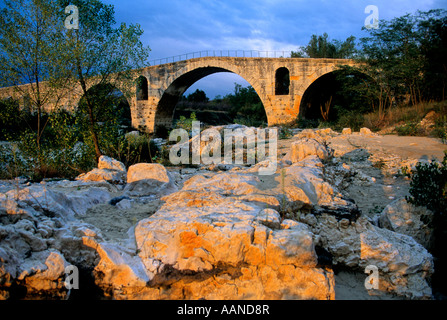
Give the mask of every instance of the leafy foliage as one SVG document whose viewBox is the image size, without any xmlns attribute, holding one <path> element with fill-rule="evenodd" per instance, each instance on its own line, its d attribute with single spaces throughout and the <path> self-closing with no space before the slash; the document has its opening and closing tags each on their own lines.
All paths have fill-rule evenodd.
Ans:
<svg viewBox="0 0 447 320">
<path fill-rule="evenodd" d="M 445 294 L 445 290 L 447 283 L 447 277 L 445 273 L 445 269 L 447 265 L 447 254 L 445 247 L 447 239 L 447 150 L 442 162 L 432 161 L 428 164 L 417 163 L 415 172 L 411 173 L 410 196 L 406 200 L 415 205 L 424 206 L 429 209 L 434 213 L 432 224 L 434 233 L 434 243 L 432 246 L 431 251 L 434 256 L 435 272 L 432 278 L 432 285 L 434 292 L 441 292 Z"/>
<path fill-rule="evenodd" d="M 37 114 L 34 138 L 36 142 L 36 146 L 40 151 L 41 145 L 40 141 L 44 132 L 47 122 L 43 120 L 43 107 L 46 102 L 58 100 L 58 90 L 68 85 L 68 73 L 66 68 L 69 58 L 67 54 L 67 43 L 64 38 L 63 12 L 58 4 L 58 0 L 33 0 L 17 0 L 13 1 L 5 0 L 0 13 L 0 86 L 13 86 L 15 91 L 21 96 L 26 98 L 29 109 Z M 21 87 L 25 83 L 29 83 L 29 86 Z M 58 108 L 56 103 L 53 108 Z"/>
<path fill-rule="evenodd" d="M 417 163 L 415 172 L 411 175 L 410 190 L 410 196 L 408 200 L 415 205 L 424 206 L 431 210 L 436 214 L 445 215 L 447 206 L 447 151 L 442 162 L 432 161 L 429 163 Z"/>
<path fill-rule="evenodd" d="M 388 21 L 381 21 L 379 29 L 367 29 L 370 36 L 361 39 L 362 49 L 362 57 L 360 61 L 366 64 L 362 71 L 374 79 L 385 97 L 387 105 L 403 102 L 406 97 L 410 97 L 410 104 L 416 104 L 423 100 L 444 98 L 440 91 L 444 91 L 447 78 L 447 66 L 445 62 L 445 54 L 447 50 L 447 16 L 445 10 L 433 10 L 426 12 L 418 12 L 413 15 L 408 14 Z M 432 90 L 437 87 L 437 92 Z"/>
<path fill-rule="evenodd" d="M 70 4 L 76 5 L 81 13 L 79 23 L 79 30 L 67 30 L 68 50 L 71 58 L 67 68 L 71 71 L 71 78 L 82 87 L 85 99 L 84 113 L 88 116 L 88 129 L 95 152 L 97 161 L 103 152 L 100 145 L 100 140 L 107 140 L 99 136 L 109 131 L 99 132 L 96 124 L 99 120 L 96 115 L 101 114 L 103 110 L 89 91 L 87 85 L 89 79 L 95 77 L 100 80 L 97 84 L 104 87 L 108 84 L 114 87 L 120 87 L 125 96 L 131 93 L 130 88 L 136 84 L 134 80 L 136 76 L 133 70 L 146 66 L 150 48 L 144 47 L 139 38 L 144 33 L 138 24 L 128 26 L 124 23 L 115 28 L 114 10 L 113 6 L 104 4 L 97 0 L 72 0 Z M 67 6 L 70 1 L 61 1 L 61 5 Z"/>
<path fill-rule="evenodd" d="M 327 33 L 322 34 L 324 35 L 312 35 L 311 39 L 307 46 L 300 47 L 299 51 L 293 52 L 292 50 L 291 56 L 298 58 L 306 57 L 311 58 L 338 58 L 342 59 L 353 58 L 356 52 L 355 43 L 355 37 L 353 36 L 348 37 L 345 41 L 335 40 L 329 41 L 329 37 Z"/>
<path fill-rule="evenodd" d="M 186 97 L 186 101 L 190 102 L 199 103 L 205 103 L 209 101 L 209 99 L 206 95 L 206 94 L 203 90 L 197 89 L 196 91 L 190 94 Z"/>
<path fill-rule="evenodd" d="M 180 118 L 175 124 L 175 128 L 187 130 L 185 131 L 190 132 L 192 131 L 192 122 L 197 120 L 196 114 L 193 111 L 188 119 L 184 116 L 180 116 Z"/>
<path fill-rule="evenodd" d="M 31 123 L 32 119 L 31 113 L 24 109 L 25 108 L 20 108 L 19 102 L 12 99 L 7 99 L 0 102 L 0 140 L 6 140 L 13 139 L 17 138 L 17 128 L 23 127 L 27 127 Z"/>
<path fill-rule="evenodd" d="M 333 104 L 330 109 L 329 115 L 323 113 L 325 120 L 335 123 L 344 122 L 349 118 L 355 118 L 351 111 L 363 114 L 373 112 L 377 114 L 374 123 L 368 124 L 375 128 L 386 126 L 391 109 L 405 105 L 417 105 L 425 101 L 437 101 L 444 100 L 447 80 L 447 68 L 445 57 L 447 53 L 447 12 L 441 9 L 424 12 L 419 11 L 414 14 L 409 14 L 386 21 L 381 21 L 378 29 L 364 29 L 369 34 L 356 44 L 353 36 L 343 41 L 330 41 L 327 34 L 312 36 L 307 46 L 302 47 L 296 52 L 292 52 L 292 57 L 331 58 L 355 58 L 358 63 L 356 67 L 348 66 L 342 66 L 335 72 L 336 80 L 317 89 L 328 97 L 333 95 Z M 312 104 L 312 109 L 319 108 L 325 102 L 317 101 Z M 309 116 L 321 118 L 321 114 L 316 113 Z M 402 132 L 411 131 L 411 128 L 403 127 Z M 334 86 L 333 92 L 328 92 L 330 86 Z M 443 133 L 442 127 L 438 127 L 441 136 Z M 409 132 L 414 134 L 418 132 Z"/>
<path fill-rule="evenodd" d="M 0 85 L 13 86 L 20 96 L 24 97 L 29 109 L 21 109 L 15 101 L 2 101 L 1 106 L 2 126 L 0 134 L 10 142 L 1 149 L 2 169 L 6 169 L 5 175 L 27 175 L 36 180 L 53 176 L 72 177 L 93 167 L 101 154 L 120 157 L 125 149 L 138 150 L 127 153 L 129 162 L 136 158 L 129 155 L 143 150 L 139 146 L 135 147 L 124 139 L 123 126 L 130 126 L 130 109 L 123 106 L 125 99 L 117 93 L 116 86 L 126 97 L 134 85 L 133 70 L 144 66 L 150 49 L 143 46 L 139 38 L 143 32 L 139 25 L 116 25 L 113 6 L 104 4 L 97 0 L 92 1 L 76 0 L 71 1 L 59 0 L 5 0 L 5 7 L 1 9 L 0 22 Z M 75 115 L 59 110 L 57 102 L 61 99 L 60 93 L 79 84 L 84 92 Z M 80 13 L 80 30 L 68 30 L 64 27 L 65 7 L 69 4 L 77 5 Z M 29 92 L 23 91 L 22 83 L 31 83 Z M 54 110 L 44 110 L 43 106 L 51 101 Z M 93 76 L 96 85 L 89 89 Z"/>
<path fill-rule="evenodd" d="M 398 135 L 403 136 L 416 136 L 423 135 L 423 130 L 419 127 L 418 123 L 410 122 L 403 125 L 395 127 L 395 131 L 396 131 Z"/>
<path fill-rule="evenodd" d="M 236 83 L 235 85 L 234 93 L 226 96 L 224 99 L 228 100 L 229 103 L 232 107 L 230 111 L 230 115 L 236 123 L 248 125 L 258 126 L 263 124 L 267 120 L 265 110 L 263 105 L 258 95 L 252 86 L 244 87 Z"/>
</svg>

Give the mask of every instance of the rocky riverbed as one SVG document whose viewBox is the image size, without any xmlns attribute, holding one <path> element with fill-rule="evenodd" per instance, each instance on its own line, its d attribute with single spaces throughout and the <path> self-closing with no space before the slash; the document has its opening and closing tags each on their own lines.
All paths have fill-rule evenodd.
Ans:
<svg viewBox="0 0 447 320">
<path fill-rule="evenodd" d="M 441 160 L 445 146 L 433 139 L 374 135 L 367 128 L 356 134 L 345 130 L 342 134 L 326 129 L 299 131 L 291 139 L 279 140 L 277 170 L 273 175 L 258 175 L 258 169 L 266 163 L 251 165 L 202 165 L 194 167 L 165 167 L 159 164 L 137 164 L 127 168 L 114 159 L 102 157 L 97 168 L 72 181 L 64 180 L 32 183 L 22 180 L 0 181 L 0 299 L 69 299 L 74 296 L 91 295 L 99 299 L 433 299 L 429 280 L 433 272 L 433 258 L 427 249 L 432 241 L 431 229 L 426 225 L 432 214 L 426 209 L 410 205 L 405 200 L 410 182 L 401 172 L 402 167 L 412 168 L 419 161 L 425 161 L 434 156 Z M 66 289 L 67 266 L 76 266 L 84 289 Z M 365 286 L 368 275 L 365 270 L 377 270 L 377 276 Z"/>
</svg>

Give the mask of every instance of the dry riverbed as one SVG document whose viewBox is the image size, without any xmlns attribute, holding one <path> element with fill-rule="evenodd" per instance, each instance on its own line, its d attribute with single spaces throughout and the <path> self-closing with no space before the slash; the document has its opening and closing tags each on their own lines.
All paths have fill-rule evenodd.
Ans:
<svg viewBox="0 0 447 320">
<path fill-rule="evenodd" d="M 270 176 L 258 176 L 256 167 L 201 166 L 196 168 L 167 167 L 151 164 L 139 164 L 132 168 L 136 174 L 121 169 L 122 164 L 110 158 L 77 181 L 59 181 L 40 184 L 19 184 L 7 180 L 0 184 L 2 211 L 0 258 L 9 277 L 5 287 L 0 286 L 0 295 L 7 297 L 12 294 L 8 286 L 28 284 L 29 293 L 48 287 L 45 265 L 57 276 L 59 264 L 73 263 L 94 269 L 95 284 L 110 297 L 121 299 L 190 299 L 229 296 L 235 298 L 325 299 L 332 298 L 344 300 L 426 298 L 430 293 L 425 277 L 430 273 L 430 254 L 410 236 L 384 229 L 379 223 L 385 207 L 409 195 L 409 178 L 402 174 L 402 168 L 412 169 L 418 161 L 427 161 L 433 157 L 441 160 L 447 147 L 436 139 L 373 134 L 367 130 L 360 133 L 340 134 L 327 129 L 298 131 L 293 138 L 278 140 L 278 171 Z M 366 274 L 362 271 L 368 263 L 379 263 L 385 271 L 383 282 L 392 289 L 372 292 L 365 289 Z M 45 294 L 64 298 L 64 289 L 58 277 L 50 280 L 52 289 Z M 318 264 L 315 260 L 314 246 L 332 252 L 333 269 L 324 265 L 325 253 L 318 253 Z M 412 280 L 413 288 L 392 280 L 401 277 Z M 112 183 L 101 181 L 101 175 L 111 175 L 119 181 Z M 312 152 L 310 157 L 299 157 L 298 148 Z M 359 254 L 365 244 L 370 251 Z M 47 265 L 46 258 L 53 261 Z"/>
</svg>

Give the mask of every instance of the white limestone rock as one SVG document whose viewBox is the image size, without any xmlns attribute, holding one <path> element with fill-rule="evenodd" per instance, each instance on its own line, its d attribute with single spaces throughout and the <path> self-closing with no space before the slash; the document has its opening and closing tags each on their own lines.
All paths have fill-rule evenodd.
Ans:
<svg viewBox="0 0 447 320">
<path fill-rule="evenodd" d="M 155 163 L 139 163 L 129 167 L 127 174 L 127 184 L 124 190 L 126 195 L 135 196 L 163 195 L 177 190 L 174 180 L 163 165 Z"/>
<path fill-rule="evenodd" d="M 290 151 L 283 157 L 283 160 L 290 160 L 293 164 L 304 159 L 308 156 L 313 156 L 313 155 L 317 156 L 320 160 L 325 160 L 330 156 L 330 151 L 321 143 L 314 139 L 310 138 L 303 138 L 292 143 Z"/>
<path fill-rule="evenodd" d="M 430 249 L 433 243 L 433 229 L 429 226 L 433 218 L 433 213 L 429 210 L 423 207 L 417 207 L 407 202 L 405 198 L 401 198 L 394 201 L 386 207 L 384 209 L 380 215 L 378 222 L 380 227 L 384 228 L 413 237 L 416 241 L 428 249 Z"/>
<path fill-rule="evenodd" d="M 98 169 L 103 169 L 119 171 L 126 172 L 126 168 L 124 164 L 121 162 L 110 157 L 102 155 L 98 160 Z"/>
</svg>

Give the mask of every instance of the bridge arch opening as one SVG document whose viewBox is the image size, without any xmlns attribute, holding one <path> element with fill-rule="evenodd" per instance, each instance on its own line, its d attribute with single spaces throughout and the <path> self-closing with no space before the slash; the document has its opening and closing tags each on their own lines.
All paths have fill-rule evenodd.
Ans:
<svg viewBox="0 0 447 320">
<path fill-rule="evenodd" d="M 146 77 L 144 76 L 139 76 L 136 80 L 136 100 L 140 101 L 141 100 L 148 100 L 148 81 Z"/>
<path fill-rule="evenodd" d="M 335 70 L 321 76 L 309 85 L 302 96 L 300 104 L 299 118 L 307 120 L 317 126 L 319 122 L 324 122 L 337 123 L 341 117 L 351 113 L 356 113 L 359 117 L 363 114 L 369 111 L 369 105 L 368 98 L 360 92 L 355 90 L 348 90 L 346 85 L 349 81 L 352 89 L 357 84 L 372 81 L 366 75 L 360 72 L 354 71 Z"/>
<path fill-rule="evenodd" d="M 224 68 L 211 66 L 199 67 L 180 76 L 173 81 L 164 92 L 159 102 L 155 115 L 155 133 L 165 131 L 166 128 L 172 128 L 174 120 L 174 114 L 180 100 L 185 92 L 195 83 L 209 76 L 221 73 L 230 73 L 238 75 L 248 83 L 249 83 L 245 78 L 230 70 Z M 265 115 L 265 122 L 267 122 L 267 116 L 265 113 L 264 106 L 257 92 L 250 86 L 251 93 L 255 94 Z M 215 126 L 217 123 L 207 123 L 215 117 L 200 118 L 198 115 L 197 119 L 201 121 Z M 216 103 L 216 101 L 210 101 L 210 106 Z M 209 112 L 212 113 L 211 107 Z M 218 123 L 222 124 L 226 123 Z"/>
<path fill-rule="evenodd" d="M 276 70 L 275 77 L 275 95 L 288 95 L 289 93 L 290 79 L 290 74 L 289 70 L 285 67 L 281 67 Z"/>
</svg>

